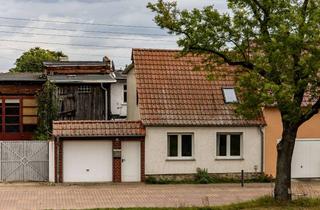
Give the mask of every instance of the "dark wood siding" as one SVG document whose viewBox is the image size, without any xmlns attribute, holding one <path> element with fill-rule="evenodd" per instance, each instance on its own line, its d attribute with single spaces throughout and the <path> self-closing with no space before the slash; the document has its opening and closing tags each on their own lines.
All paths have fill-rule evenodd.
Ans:
<svg viewBox="0 0 320 210">
<path fill-rule="evenodd" d="M 105 91 L 102 89 L 100 84 L 85 84 L 81 85 L 75 84 L 77 85 L 68 84 L 64 85 L 58 84 L 59 110 L 60 114 L 58 115 L 60 120 L 105 120 Z"/>
<path fill-rule="evenodd" d="M 36 95 L 37 91 L 41 90 L 42 86 L 42 83 L 33 83 L 27 84 L 29 83 L 11 82 L 8 82 L 4 83 L 0 83 L 0 95 L 32 95 L 32 96 Z"/>
</svg>

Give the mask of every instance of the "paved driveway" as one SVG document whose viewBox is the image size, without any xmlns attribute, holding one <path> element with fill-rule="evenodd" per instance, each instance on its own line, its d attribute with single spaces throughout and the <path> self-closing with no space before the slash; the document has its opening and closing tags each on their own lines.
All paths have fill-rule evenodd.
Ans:
<svg viewBox="0 0 320 210">
<path fill-rule="evenodd" d="M 247 184 L 243 189 L 237 184 L 198 185 L 156 185 L 134 184 L 110 184 L 88 185 L 65 185 L 51 186 L 44 184 L 0 184 L 0 210 L 13 209 L 80 209 L 91 208 L 114 207 L 173 207 L 196 206 L 219 205 L 248 200 L 265 195 L 271 195 L 273 186 L 270 184 Z M 320 194 L 320 184 L 316 183 L 295 184 L 295 190 L 302 194 L 307 194 L 316 196 Z"/>
</svg>

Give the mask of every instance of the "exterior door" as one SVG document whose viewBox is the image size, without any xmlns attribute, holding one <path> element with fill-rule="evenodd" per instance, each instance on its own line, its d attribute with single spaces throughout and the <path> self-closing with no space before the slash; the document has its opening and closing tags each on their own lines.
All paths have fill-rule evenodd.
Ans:
<svg viewBox="0 0 320 210">
<path fill-rule="evenodd" d="M 112 182 L 112 141 L 92 141 L 63 141 L 63 182 Z"/>
<path fill-rule="evenodd" d="M 122 182 L 140 182 L 141 180 L 141 153 L 140 149 L 141 147 L 141 143 L 136 141 L 124 141 L 121 146 L 122 148 L 122 157 L 121 176 Z"/>
<path fill-rule="evenodd" d="M 320 158 L 319 154 L 320 148 L 320 140 L 297 140 L 295 144 L 295 148 L 293 153 L 292 166 L 292 178 L 319 178 L 320 176 Z"/>
</svg>

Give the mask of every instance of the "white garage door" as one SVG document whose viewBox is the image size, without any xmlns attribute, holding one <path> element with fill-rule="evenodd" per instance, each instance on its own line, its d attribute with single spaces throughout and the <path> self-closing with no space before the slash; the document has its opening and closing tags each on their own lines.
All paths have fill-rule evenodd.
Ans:
<svg viewBox="0 0 320 210">
<path fill-rule="evenodd" d="M 63 141 L 63 178 L 64 182 L 107 182 L 112 181 L 112 141 Z"/>
<path fill-rule="evenodd" d="M 320 176 L 320 140 L 297 140 L 295 146 L 292 162 L 292 178 L 319 178 Z"/>
</svg>

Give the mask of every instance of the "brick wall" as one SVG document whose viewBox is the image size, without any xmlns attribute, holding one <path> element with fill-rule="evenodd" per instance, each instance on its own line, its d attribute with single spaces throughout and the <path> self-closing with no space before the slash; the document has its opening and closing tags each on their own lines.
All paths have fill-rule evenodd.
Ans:
<svg viewBox="0 0 320 210">
<path fill-rule="evenodd" d="M 141 150 L 140 148 L 141 154 L 141 182 L 144 182 L 145 180 L 145 140 L 143 137 L 141 140 Z"/>
<path fill-rule="evenodd" d="M 121 182 L 121 166 L 122 160 L 121 162 L 121 157 L 113 157 L 113 182 Z M 113 145 L 113 149 L 121 149 L 121 141 L 119 140 L 113 140 L 112 143 Z"/>
<path fill-rule="evenodd" d="M 63 141 L 55 141 L 55 174 L 55 182 L 60 183 L 64 182 L 63 181 Z"/>
</svg>

